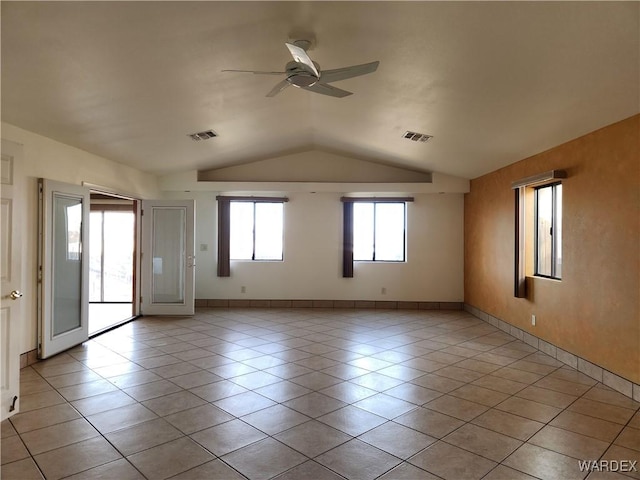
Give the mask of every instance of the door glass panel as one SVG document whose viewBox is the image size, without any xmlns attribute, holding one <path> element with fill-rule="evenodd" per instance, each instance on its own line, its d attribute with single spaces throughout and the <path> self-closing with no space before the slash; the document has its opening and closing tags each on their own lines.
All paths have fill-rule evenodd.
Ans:
<svg viewBox="0 0 640 480">
<path fill-rule="evenodd" d="M 182 208 L 171 208 L 153 207 L 153 215 L 152 234 L 153 238 L 152 259 L 153 282 L 152 287 L 152 303 L 179 304 L 184 303 L 185 290 L 184 285 L 185 272 L 186 222 L 186 211 Z"/>
<path fill-rule="evenodd" d="M 103 220 L 103 212 L 100 211 L 90 212 L 90 263 L 89 302 L 101 302 L 103 294 L 102 269 L 102 260 Z"/>
<path fill-rule="evenodd" d="M 104 242 L 103 301 L 108 302 L 132 302 L 133 269 L 134 217 L 133 212 L 105 211 L 104 216 L 104 228 L 105 238 L 109 240 Z"/>
<path fill-rule="evenodd" d="M 90 302 L 132 302 L 133 269 L 134 223 L 135 217 L 133 212 L 119 211 L 95 211 L 90 214 L 91 227 L 90 232 L 91 243 L 90 256 Z"/>
<path fill-rule="evenodd" d="M 53 337 L 81 327 L 82 271 L 82 199 L 54 194 L 53 243 Z"/>
</svg>

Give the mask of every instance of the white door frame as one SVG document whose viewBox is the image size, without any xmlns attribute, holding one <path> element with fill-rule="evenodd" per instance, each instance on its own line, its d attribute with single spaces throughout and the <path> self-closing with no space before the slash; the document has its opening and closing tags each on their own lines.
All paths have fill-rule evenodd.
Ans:
<svg viewBox="0 0 640 480">
<path fill-rule="evenodd" d="M 145 279 L 142 283 L 142 290 L 141 313 L 145 315 L 193 315 L 195 311 L 195 243 L 194 233 L 195 221 L 195 200 L 142 200 L 142 207 L 142 267 L 141 276 Z M 181 227 L 180 243 L 184 246 L 182 251 L 175 251 L 180 263 L 179 272 L 181 301 L 164 301 L 158 298 L 155 281 L 162 278 L 162 264 L 165 259 L 161 258 L 155 251 L 156 240 L 162 240 L 162 232 L 168 232 L 160 223 L 161 216 L 156 217 L 156 211 L 176 210 L 184 214 L 184 221 Z"/>
<path fill-rule="evenodd" d="M 38 345 L 39 357 L 43 359 L 88 340 L 89 233 L 90 191 L 124 196 L 111 190 L 85 183 L 81 186 L 40 179 L 41 206 L 39 211 L 40 245 L 38 256 L 40 285 L 38 303 L 40 318 L 38 329 Z M 195 200 L 140 200 L 131 195 L 136 202 L 136 269 L 135 288 L 137 293 L 133 298 L 134 315 L 193 315 L 195 311 L 195 241 L 194 237 L 195 217 Z M 81 298 L 81 318 L 80 325 L 60 334 L 54 334 L 54 279 L 52 266 L 55 243 L 53 231 L 54 198 L 78 199 L 83 205 L 82 211 Z M 184 222 L 181 226 L 181 241 L 184 248 L 177 252 L 181 271 L 180 282 L 182 288 L 180 301 L 160 301 L 154 287 L 153 256 L 155 241 L 162 238 L 163 228 L 154 223 L 154 210 L 176 210 L 183 213 Z M 169 258 L 165 252 L 164 262 Z"/>
<path fill-rule="evenodd" d="M 88 340 L 89 245 L 89 224 L 90 194 L 88 188 L 44 179 L 39 179 L 40 206 L 39 211 L 39 249 L 38 256 L 40 289 L 38 298 L 40 318 L 38 333 L 38 348 L 39 356 L 42 360 Z M 55 229 L 61 219 L 56 219 L 55 202 L 63 199 L 78 202 L 81 206 L 81 229 L 78 258 L 66 257 L 65 262 L 55 255 L 60 239 L 55 238 Z M 68 301 L 70 305 L 75 301 L 79 302 L 79 321 L 77 325 L 71 325 L 61 332 L 56 332 L 56 321 L 66 317 L 57 308 Z M 64 266 L 73 266 L 74 273 L 79 272 L 78 289 L 73 288 L 73 272 L 66 279 L 69 284 L 60 284 L 61 279 L 55 277 L 57 266 L 56 259 Z M 56 288 L 67 289 L 69 294 L 79 294 L 78 298 L 73 297 L 56 299 Z M 72 265 L 75 261 L 80 263 L 76 266 Z"/>
<path fill-rule="evenodd" d="M 22 255 L 23 251 L 22 236 L 22 220 L 25 202 L 26 179 L 23 172 L 23 164 L 22 145 L 2 139 L 1 144 L 1 197 L 0 256 L 2 288 L 0 303 L 0 382 L 1 400 L 0 421 L 18 413 L 20 408 L 19 393 L 20 344 L 25 320 L 24 310 L 25 292 L 22 276 Z"/>
<path fill-rule="evenodd" d="M 142 270 L 141 269 L 142 233 L 142 201 L 138 195 L 132 193 L 122 192 L 112 188 L 84 181 L 83 180 L 82 185 L 90 189 L 90 193 L 98 193 L 135 201 L 135 208 L 134 213 L 136 226 L 135 230 L 134 251 L 134 283 L 133 310 L 132 315 L 135 317 L 141 315 L 140 307 Z"/>
</svg>

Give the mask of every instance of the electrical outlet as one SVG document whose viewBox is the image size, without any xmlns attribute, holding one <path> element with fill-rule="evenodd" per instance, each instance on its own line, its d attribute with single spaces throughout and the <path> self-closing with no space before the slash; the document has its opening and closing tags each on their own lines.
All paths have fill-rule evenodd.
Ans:
<svg viewBox="0 0 640 480">
<path fill-rule="evenodd" d="M 531 317 L 531 322 L 532 326 L 535 326 L 536 324 L 536 315 L 532 314 Z"/>
<path fill-rule="evenodd" d="M 381 293 L 382 295 L 386 295 L 387 291 L 386 287 L 382 287 L 381 289 Z"/>
<path fill-rule="evenodd" d="M 241 286 L 241 293 L 246 293 L 246 286 Z"/>
</svg>

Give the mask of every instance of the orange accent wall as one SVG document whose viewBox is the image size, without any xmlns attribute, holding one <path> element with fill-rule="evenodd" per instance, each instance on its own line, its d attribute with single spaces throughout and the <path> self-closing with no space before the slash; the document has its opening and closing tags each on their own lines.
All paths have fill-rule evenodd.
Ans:
<svg viewBox="0 0 640 480">
<path fill-rule="evenodd" d="M 640 383 L 640 115 L 637 115 L 471 181 L 470 193 L 465 195 L 465 302 L 538 337 L 636 383 Z M 563 277 L 561 281 L 527 277 L 527 299 L 513 297 L 514 246 L 514 196 L 510 182 L 553 169 L 565 169 L 569 177 L 563 181 Z M 536 326 L 531 326 L 531 314 L 536 314 Z"/>
</svg>

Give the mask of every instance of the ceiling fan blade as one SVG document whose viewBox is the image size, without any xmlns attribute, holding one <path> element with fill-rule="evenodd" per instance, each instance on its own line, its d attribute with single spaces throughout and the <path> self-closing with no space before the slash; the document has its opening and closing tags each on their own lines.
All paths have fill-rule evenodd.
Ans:
<svg viewBox="0 0 640 480">
<path fill-rule="evenodd" d="M 248 73 L 264 75 L 282 75 L 286 73 L 287 72 L 275 72 L 259 71 L 241 70 L 223 69 L 225 70 L 221 70 L 221 72 L 227 72 L 244 73 Z"/>
<path fill-rule="evenodd" d="M 364 75 L 375 72 L 379 64 L 379 60 L 374 62 L 329 70 L 323 70 L 321 74 L 320 81 L 322 83 L 329 83 L 354 77 Z"/>
<path fill-rule="evenodd" d="M 282 80 L 282 81 L 275 85 L 273 89 L 265 96 L 269 97 L 273 97 L 275 96 L 290 85 L 286 80 Z"/>
<path fill-rule="evenodd" d="M 295 45 L 289 43 L 285 43 L 295 61 L 303 64 L 307 66 L 314 73 L 316 77 L 319 77 L 320 75 L 313 62 L 307 54 L 305 50 Z"/>
<path fill-rule="evenodd" d="M 352 95 L 352 92 L 340 89 L 327 84 L 317 83 L 313 85 L 306 87 L 300 87 L 306 90 L 325 95 L 334 97 L 341 98 Z"/>
</svg>

